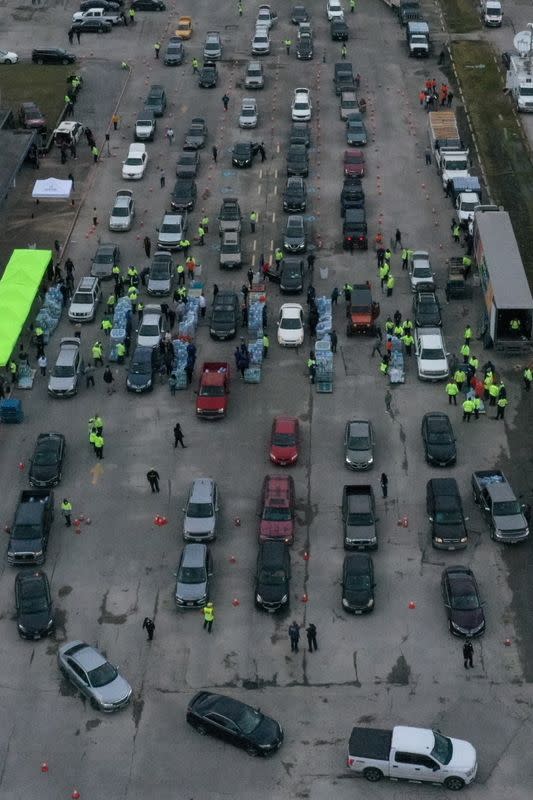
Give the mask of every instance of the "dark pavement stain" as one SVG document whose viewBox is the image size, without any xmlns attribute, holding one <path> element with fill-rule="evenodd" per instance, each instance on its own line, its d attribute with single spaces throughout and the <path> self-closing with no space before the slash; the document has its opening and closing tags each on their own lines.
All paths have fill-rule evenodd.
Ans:
<svg viewBox="0 0 533 800">
<path fill-rule="evenodd" d="M 358 724 L 370 724 L 374 722 L 376 716 L 372 715 L 368 714 L 369 715 L 364 715 L 358 718 L 357 721 Z"/>
<path fill-rule="evenodd" d="M 242 688 L 250 690 L 262 689 L 268 687 L 275 687 L 278 685 L 277 682 L 278 673 L 275 673 L 271 679 L 265 679 L 257 677 L 254 679 L 244 679 L 242 682 Z"/>
<path fill-rule="evenodd" d="M 289 777 L 291 774 L 291 772 L 294 766 L 294 762 L 288 762 L 282 761 L 281 763 L 287 774 Z"/>
<path fill-rule="evenodd" d="M 55 632 L 54 637 L 57 643 L 65 642 L 66 638 L 66 631 L 67 613 L 64 609 L 56 608 L 54 614 L 55 628 Z"/>
<path fill-rule="evenodd" d="M 72 591 L 72 586 L 68 585 L 66 585 L 59 588 L 58 592 L 58 596 L 60 597 L 64 597 L 69 595 Z"/>
<path fill-rule="evenodd" d="M 336 746 L 340 744 L 346 740 L 343 738 L 334 738 L 336 739 L 324 740 L 320 739 L 314 740 L 313 745 L 316 746 L 332 745 Z"/>
<path fill-rule="evenodd" d="M 225 667 L 229 669 L 230 668 L 234 669 L 236 665 L 235 660 L 237 654 L 234 650 L 224 655 L 223 662 Z"/>
<path fill-rule="evenodd" d="M 60 695 L 64 697 L 73 697 L 77 695 L 77 690 L 73 684 L 63 676 L 62 676 L 60 681 L 59 688 Z"/>
<path fill-rule="evenodd" d="M 396 663 L 387 677 L 387 683 L 391 685 L 401 685 L 405 686 L 409 684 L 411 669 L 402 653 L 398 658 Z"/>
<path fill-rule="evenodd" d="M 88 720 L 85 725 L 86 732 L 87 731 L 89 731 L 93 729 L 98 727 L 101 723 L 101 719 L 91 719 L 93 720 Z"/>
<path fill-rule="evenodd" d="M 392 394 L 390 390 L 387 390 L 385 394 L 385 404 L 387 413 L 389 414 L 392 420 L 395 420 L 395 414 L 392 410 L 391 406 L 392 402 Z"/>
<path fill-rule="evenodd" d="M 81 729 L 79 728 L 77 729 L 76 730 L 74 734 L 75 736 L 79 736 L 81 731 Z"/>
<path fill-rule="evenodd" d="M 144 706 L 144 700 L 139 697 L 134 697 L 132 704 L 132 715 L 133 719 L 136 729 L 138 729 L 141 719 Z"/>
</svg>

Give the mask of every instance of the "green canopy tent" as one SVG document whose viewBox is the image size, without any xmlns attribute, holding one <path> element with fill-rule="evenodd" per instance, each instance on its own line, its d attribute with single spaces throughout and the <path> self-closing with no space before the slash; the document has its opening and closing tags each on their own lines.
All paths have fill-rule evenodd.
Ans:
<svg viewBox="0 0 533 800">
<path fill-rule="evenodd" d="M 52 260 L 52 251 L 48 250 L 24 249 L 18 249 L 13 251 L 0 282 L 0 367 L 5 366 L 8 362 L 23 329 L 26 324 L 45 274 Z"/>
</svg>

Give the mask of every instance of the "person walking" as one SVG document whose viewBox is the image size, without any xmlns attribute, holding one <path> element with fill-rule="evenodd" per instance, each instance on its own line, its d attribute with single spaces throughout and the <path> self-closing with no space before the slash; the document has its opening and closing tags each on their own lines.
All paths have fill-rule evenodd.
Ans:
<svg viewBox="0 0 533 800">
<path fill-rule="evenodd" d="M 80 44 L 81 38 L 81 32 L 79 28 L 77 28 L 75 32 L 78 44 Z"/>
<path fill-rule="evenodd" d="M 154 43 L 154 53 L 156 60 L 157 58 L 158 61 L 160 52 L 161 44 L 159 41 L 156 41 L 155 45 Z"/>
<path fill-rule="evenodd" d="M 497 405 L 497 411 L 495 419 L 498 420 L 503 420 L 505 413 L 505 409 L 508 403 L 508 400 L 506 396 L 501 396 L 501 394 L 498 398 L 496 405 Z"/>
<path fill-rule="evenodd" d="M 101 460 L 103 459 L 103 455 L 104 439 L 103 435 L 100 433 L 96 433 L 94 440 L 94 447 L 97 458 Z"/>
<path fill-rule="evenodd" d="M 145 254 L 147 258 L 150 258 L 151 252 L 151 240 L 150 238 L 147 234 L 144 238 L 143 242 L 144 246 Z"/>
<path fill-rule="evenodd" d="M 169 145 L 172 145 L 174 138 L 174 133 L 173 128 L 169 126 L 168 128 L 167 126 L 166 133 L 165 133 L 167 140 L 168 138 Z"/>
<path fill-rule="evenodd" d="M 216 146 L 214 145 L 213 144 L 212 151 L 212 155 L 213 161 L 216 165 L 217 162 L 218 150 Z"/>
<path fill-rule="evenodd" d="M 40 369 L 40 373 L 42 376 L 46 376 L 47 362 L 47 358 L 45 354 L 44 353 L 38 357 L 38 365 Z"/>
<path fill-rule="evenodd" d="M 293 620 L 288 630 L 288 634 L 290 639 L 291 647 L 291 652 L 298 652 L 298 645 L 300 637 L 300 627 L 297 622 Z"/>
<path fill-rule="evenodd" d="M 145 617 L 142 626 L 142 630 L 146 630 L 147 634 L 147 640 L 152 642 L 153 638 L 155 629 L 155 624 L 153 620 L 149 617 Z"/>
<path fill-rule="evenodd" d="M 474 652 L 472 643 L 470 638 L 466 637 L 463 647 L 463 651 L 464 669 L 473 668 L 473 656 Z"/>
<path fill-rule="evenodd" d="M 474 404 L 471 399 L 467 397 L 464 401 L 462 405 L 463 409 L 463 415 L 462 420 L 465 421 L 465 420 L 469 423 L 471 419 L 474 408 Z"/>
<path fill-rule="evenodd" d="M 203 627 L 204 631 L 207 628 L 209 634 L 211 633 L 214 620 L 215 612 L 214 606 L 212 602 L 208 602 L 203 609 L 203 614 L 204 618 Z"/>
<path fill-rule="evenodd" d="M 316 370 L 316 366 L 317 364 L 314 352 L 310 351 L 308 360 L 307 361 L 307 366 L 311 383 L 311 384 L 315 384 Z"/>
<path fill-rule="evenodd" d="M 255 233 L 256 229 L 257 217 L 257 213 L 254 209 L 250 214 L 250 219 L 251 233 Z"/>
<path fill-rule="evenodd" d="M 460 349 L 460 353 L 463 357 L 463 363 L 467 365 L 470 355 L 470 347 L 468 343 L 464 343 L 461 347 Z"/>
<path fill-rule="evenodd" d="M 262 338 L 263 356 L 263 360 L 264 360 L 268 357 L 268 353 L 270 344 L 269 338 L 266 332 L 265 331 Z"/>
<path fill-rule="evenodd" d="M 193 75 L 194 73 L 199 73 L 199 68 L 198 70 L 199 64 L 198 59 L 194 57 L 191 62 Z"/>
<path fill-rule="evenodd" d="M 91 146 L 91 155 L 93 156 L 93 160 L 95 164 L 98 162 L 99 154 L 100 151 L 96 145 Z"/>
<path fill-rule="evenodd" d="M 252 268 L 250 267 L 247 272 L 247 276 L 250 289 L 252 288 L 253 284 L 254 276 L 254 272 Z"/>
<path fill-rule="evenodd" d="M 523 376 L 525 391 L 529 393 L 530 389 L 531 383 L 533 379 L 533 372 L 529 366 L 524 369 Z"/>
<path fill-rule="evenodd" d="M 174 448 L 177 448 L 179 442 L 182 448 L 188 447 L 184 443 L 184 439 L 182 429 L 180 423 L 176 423 L 173 430 L 174 436 Z"/>
<path fill-rule="evenodd" d="M 317 642 L 317 631 L 316 626 L 311 622 L 306 629 L 305 628 L 306 632 L 308 644 L 308 649 L 310 653 L 318 649 Z"/>
<path fill-rule="evenodd" d="M 135 19 L 136 13 L 134 8 L 130 8 L 128 13 L 130 21 L 131 25 L 135 24 Z"/>
<path fill-rule="evenodd" d="M 228 93 L 225 93 L 222 98 L 223 105 L 224 107 L 224 111 L 227 112 L 230 98 L 229 97 L 227 94 Z"/>
<path fill-rule="evenodd" d="M 460 226 L 456 223 L 455 223 L 452 228 L 452 235 L 454 242 L 458 244 L 460 243 L 460 239 L 461 231 Z"/>
<path fill-rule="evenodd" d="M 160 176 L 160 188 L 164 188 L 166 183 L 165 174 L 162 172 Z"/>
<path fill-rule="evenodd" d="M 395 237 L 394 250 L 396 251 L 397 247 L 403 248 L 401 231 L 397 228 L 395 233 Z"/>
<path fill-rule="evenodd" d="M 159 488 L 159 474 L 153 467 L 147 472 L 146 476 L 150 486 L 152 493 L 159 493 L 160 489 Z"/>
<path fill-rule="evenodd" d="M 84 369 L 84 373 L 86 380 L 86 389 L 90 386 L 94 387 L 95 385 L 94 372 L 95 374 L 95 368 L 89 360 Z"/>
<path fill-rule="evenodd" d="M 450 406 L 453 403 L 456 407 L 457 403 L 457 395 L 459 391 L 457 384 L 453 381 L 450 381 L 445 388 L 447 396 L 448 394 L 448 400 Z"/>
<path fill-rule="evenodd" d="M 382 492 L 382 496 L 385 500 L 386 499 L 388 495 L 388 479 L 387 474 L 383 472 L 381 475 L 380 480 L 380 484 Z"/>
<path fill-rule="evenodd" d="M 119 115 L 115 112 L 112 116 L 111 120 L 113 125 L 113 129 L 116 131 L 117 130 L 120 119 Z"/>
<path fill-rule="evenodd" d="M 341 59 L 344 60 L 346 59 L 347 52 L 347 48 L 345 44 L 343 44 L 341 48 Z"/>
<path fill-rule="evenodd" d="M 199 298 L 200 317 L 203 319 L 206 315 L 206 308 L 207 304 L 205 296 L 202 291 L 202 293 Z"/>
<path fill-rule="evenodd" d="M 61 505 L 61 512 L 65 519 L 65 523 L 66 527 L 70 527 L 71 525 L 72 504 L 70 502 L 67 498 L 64 498 Z"/>
<path fill-rule="evenodd" d="M 266 159 L 266 152 L 263 141 L 258 146 L 259 153 L 261 157 L 261 162 L 264 162 Z"/>
<path fill-rule="evenodd" d="M 284 39 L 283 43 L 286 48 L 286 51 L 287 55 L 290 55 L 290 48 L 292 43 L 291 39 L 287 37 L 287 38 Z"/>
<path fill-rule="evenodd" d="M 100 342 L 98 340 L 93 344 L 91 352 L 95 368 L 97 365 L 103 366 L 103 348 Z"/>
<path fill-rule="evenodd" d="M 338 336 L 335 330 L 333 329 L 332 329 L 330 334 L 331 352 L 333 353 L 337 353 Z"/>
<path fill-rule="evenodd" d="M 104 371 L 103 376 L 103 380 L 107 386 L 107 394 L 109 395 L 113 394 L 115 390 L 112 386 L 114 379 L 112 371 L 109 365 L 107 365 Z"/>
</svg>

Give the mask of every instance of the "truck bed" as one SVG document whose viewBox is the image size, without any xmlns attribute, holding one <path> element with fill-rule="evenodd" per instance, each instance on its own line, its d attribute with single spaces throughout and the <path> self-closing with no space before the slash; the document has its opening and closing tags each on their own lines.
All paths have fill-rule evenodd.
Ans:
<svg viewBox="0 0 533 800">
<path fill-rule="evenodd" d="M 443 140 L 460 141 L 455 115 L 454 111 L 437 111 L 428 113 L 430 130 L 432 131 L 435 142 Z"/>
<path fill-rule="evenodd" d="M 506 478 L 500 470 L 492 469 L 494 470 L 487 470 L 473 471 L 472 478 L 478 485 L 481 488 L 490 483 L 507 483 Z"/>
<path fill-rule="evenodd" d="M 392 730 L 368 728 L 354 727 L 350 736 L 349 745 L 349 756 L 356 757 L 385 761 L 389 761 L 392 739 Z"/>
</svg>

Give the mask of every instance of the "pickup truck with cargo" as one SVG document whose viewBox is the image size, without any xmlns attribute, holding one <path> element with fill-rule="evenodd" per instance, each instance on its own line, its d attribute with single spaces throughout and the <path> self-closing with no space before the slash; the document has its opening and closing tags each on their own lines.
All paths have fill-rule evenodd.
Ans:
<svg viewBox="0 0 533 800">
<path fill-rule="evenodd" d="M 529 528 L 524 514 L 525 506 L 519 503 L 512 488 L 502 471 L 495 469 L 476 471 L 472 475 L 471 482 L 474 502 L 479 505 L 482 512 L 488 519 L 491 538 L 496 541 L 513 544 L 526 540 L 529 536 Z"/>
<path fill-rule="evenodd" d="M 12 566 L 39 565 L 44 563 L 45 559 L 50 529 L 54 518 L 54 492 L 49 489 L 32 489 L 21 491 L 13 523 L 11 527 L 7 553 L 7 561 Z"/>
<path fill-rule="evenodd" d="M 368 282 L 364 284 L 354 284 L 351 294 L 351 302 L 347 313 L 348 317 L 347 326 L 347 335 L 350 336 L 357 333 L 368 334 L 374 334 L 376 330 L 375 322 L 380 313 L 380 305 L 372 299 L 370 284 Z"/>
<path fill-rule="evenodd" d="M 473 286 L 467 281 L 465 268 L 463 264 L 463 257 L 452 257 L 448 260 L 447 277 L 445 287 L 445 292 L 446 300 L 455 299 L 467 299 L 472 297 L 473 293 Z"/>
<path fill-rule="evenodd" d="M 204 362 L 202 366 L 196 401 L 196 415 L 204 419 L 221 419 L 227 414 L 230 374 L 229 363 L 220 361 L 218 362 Z"/>
<path fill-rule="evenodd" d="M 344 549 L 370 550 L 378 547 L 376 528 L 375 500 L 372 485 L 344 485 L 342 499 L 342 514 L 344 537 Z"/>
<path fill-rule="evenodd" d="M 458 177 L 469 177 L 468 150 L 464 145 L 460 137 L 454 112 L 450 111 L 428 112 L 428 129 L 430 145 L 433 151 L 437 170 L 441 176 L 443 188 L 447 187 L 448 181 Z"/>
<path fill-rule="evenodd" d="M 481 203 L 482 194 L 482 190 L 479 178 L 476 176 L 468 176 L 466 177 L 455 177 L 451 179 L 450 192 L 450 197 L 453 204 L 455 205 L 458 198 L 461 194 L 468 193 L 474 193 L 478 195 L 479 199 L 479 203 Z"/>
<path fill-rule="evenodd" d="M 475 779 L 477 771 L 477 756 L 475 748 L 467 741 L 449 737 L 436 730 L 406 726 L 396 726 L 391 730 L 358 727 L 354 727 L 349 740 L 347 765 L 351 770 L 362 775 L 371 782 L 376 782 L 385 776 L 394 780 L 403 779 L 411 781 L 441 784 L 448 790 L 460 790 Z"/>
<path fill-rule="evenodd" d="M 417 57 L 428 58 L 430 51 L 430 33 L 428 23 L 422 20 L 407 22 L 406 29 L 406 37 L 409 54 L 410 57 Z"/>
</svg>

